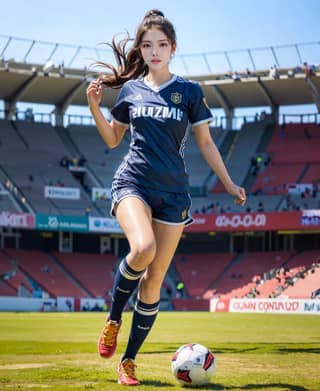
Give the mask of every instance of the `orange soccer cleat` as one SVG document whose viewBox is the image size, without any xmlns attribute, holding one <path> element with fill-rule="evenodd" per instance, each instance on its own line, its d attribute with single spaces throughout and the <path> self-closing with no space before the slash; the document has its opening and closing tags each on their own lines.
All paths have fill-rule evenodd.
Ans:
<svg viewBox="0 0 320 391">
<path fill-rule="evenodd" d="M 132 359 L 126 359 L 120 363 L 118 368 L 118 372 L 119 376 L 118 383 L 123 385 L 132 386 L 136 386 L 140 384 L 138 380 L 135 375 L 135 371 L 136 365 Z"/>
<path fill-rule="evenodd" d="M 121 319 L 119 322 L 107 319 L 107 320 L 98 341 L 98 351 L 101 357 L 105 358 L 109 358 L 113 356 L 115 352 L 117 345 L 117 338 L 121 325 Z"/>
</svg>

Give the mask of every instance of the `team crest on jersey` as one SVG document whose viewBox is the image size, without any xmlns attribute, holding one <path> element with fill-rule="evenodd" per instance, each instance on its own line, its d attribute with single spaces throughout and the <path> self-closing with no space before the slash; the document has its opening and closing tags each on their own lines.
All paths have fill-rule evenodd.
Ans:
<svg viewBox="0 0 320 391">
<path fill-rule="evenodd" d="M 186 219 L 187 215 L 187 210 L 183 210 L 181 214 L 181 217 L 184 221 Z"/>
<path fill-rule="evenodd" d="M 174 92 L 176 93 L 171 93 L 171 101 L 175 104 L 180 104 L 182 99 L 182 95 L 180 93 Z"/>
</svg>

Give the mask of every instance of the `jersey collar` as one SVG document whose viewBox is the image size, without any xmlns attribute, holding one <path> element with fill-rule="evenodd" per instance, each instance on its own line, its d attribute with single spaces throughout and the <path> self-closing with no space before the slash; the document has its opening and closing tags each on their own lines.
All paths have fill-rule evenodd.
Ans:
<svg viewBox="0 0 320 391">
<path fill-rule="evenodd" d="M 143 81 L 145 85 L 146 85 L 151 89 L 154 91 L 158 92 L 162 90 L 171 84 L 176 80 L 177 76 L 173 74 L 171 78 L 171 79 L 157 87 L 156 88 L 151 85 L 150 82 L 147 81 L 146 77 L 143 77 Z"/>
</svg>

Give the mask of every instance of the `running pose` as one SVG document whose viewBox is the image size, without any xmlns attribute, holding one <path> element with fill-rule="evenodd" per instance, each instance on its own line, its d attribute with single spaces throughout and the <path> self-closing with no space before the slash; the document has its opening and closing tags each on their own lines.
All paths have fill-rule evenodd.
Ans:
<svg viewBox="0 0 320 391">
<path fill-rule="evenodd" d="M 154 323 L 159 309 L 160 291 L 161 286 L 182 234 L 184 226 L 193 222 L 190 213 L 191 200 L 188 191 L 188 177 L 184 161 L 184 148 L 189 131 L 192 125 L 198 146 L 208 164 L 217 175 L 235 202 L 243 206 L 246 201 L 245 190 L 233 183 L 226 169 L 219 152 L 211 137 L 208 124 L 213 119 L 199 84 L 171 73 L 168 66 L 176 48 L 176 35 L 172 23 L 158 10 L 150 10 L 145 16 L 138 28 L 132 46 L 128 49 L 129 37 L 117 43 L 114 39 L 111 44 L 118 64 L 117 69 L 109 64 L 104 64 L 109 73 L 91 82 L 87 89 L 88 104 L 101 137 L 110 148 L 117 148 L 128 128 L 131 134 L 131 143 L 128 153 L 114 175 L 112 186 L 112 215 L 116 217 L 129 243 L 130 251 L 120 264 L 115 276 L 111 308 L 98 341 L 98 353 L 105 358 L 113 356 L 116 348 L 122 313 L 131 294 L 138 286 L 138 291 L 128 343 L 118 368 L 119 384 L 137 386 L 139 382 L 135 374 L 135 358 Z M 104 87 L 122 88 L 111 112 L 113 119 L 108 123 L 100 109 Z"/>
</svg>

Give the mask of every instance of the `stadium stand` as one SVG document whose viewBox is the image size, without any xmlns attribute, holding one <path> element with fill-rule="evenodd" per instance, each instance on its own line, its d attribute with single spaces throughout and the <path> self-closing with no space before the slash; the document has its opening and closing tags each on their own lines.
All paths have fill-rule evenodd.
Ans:
<svg viewBox="0 0 320 391">
<path fill-rule="evenodd" d="M 212 173 L 199 151 L 193 131 L 191 130 L 187 139 L 184 151 L 185 162 L 186 164 L 186 169 L 189 175 L 189 179 L 191 191 L 191 195 L 197 196 L 202 195 L 206 193 L 206 189 L 211 180 Z M 210 129 L 211 136 L 218 147 L 221 147 L 228 133 L 225 129 L 217 127 L 211 126 Z"/>
<path fill-rule="evenodd" d="M 270 251 L 272 252 L 252 252 L 240 255 L 235 263 L 231 265 L 231 267 L 214 282 L 210 288 L 215 295 L 224 298 L 239 297 L 243 297 L 250 293 L 251 290 L 255 288 L 258 281 L 265 279 L 265 274 L 279 268 L 295 254 L 291 251 L 285 252 Z"/>
<path fill-rule="evenodd" d="M 22 272 L 18 267 L 17 263 L 13 260 L 10 261 L 5 255 L 0 253 L 0 270 L 1 280 L 4 282 L 14 290 L 14 293 L 10 290 L 13 295 L 18 295 L 29 296 L 32 294 L 33 288 L 26 276 Z"/>
<path fill-rule="evenodd" d="M 3 143 L 0 156 L 0 168 L 8 180 L 18 187 L 27 200 L 33 211 L 40 213 L 55 213 L 67 215 L 84 215 L 87 208 L 90 207 L 92 216 L 100 213 L 92 204 L 90 196 L 86 192 L 82 183 L 72 175 L 72 171 L 65 167 L 61 166 L 60 161 L 63 156 L 69 156 L 69 152 L 57 134 L 52 125 L 43 123 L 31 123 L 24 121 L 10 122 L 6 121 L 2 121 L 0 134 L 4 130 L 5 136 L 10 135 L 8 138 L 9 142 Z M 44 190 L 44 186 L 56 186 L 78 188 L 80 191 L 80 198 L 75 204 L 74 200 L 60 199 L 50 199 L 45 197 Z M 20 164 L 21 159 L 25 164 Z M 20 161 L 15 158 L 19 156 Z"/>
<path fill-rule="evenodd" d="M 104 297 L 109 296 L 108 292 L 112 289 L 113 283 L 113 274 L 115 270 L 117 262 L 117 258 L 113 254 L 107 255 L 80 253 L 66 253 L 54 252 L 53 254 L 56 260 L 63 265 L 63 266 L 86 290 L 93 297 Z"/>
<path fill-rule="evenodd" d="M 304 277 L 299 279 L 295 281 L 294 285 L 287 288 L 283 290 L 281 295 L 282 297 L 297 298 L 304 298 L 308 299 L 312 298 L 313 293 L 319 289 L 320 285 L 319 283 L 320 279 L 320 269 L 318 268 L 312 272 L 308 272 Z"/>
<path fill-rule="evenodd" d="M 86 158 L 88 166 L 92 169 L 99 181 L 100 185 L 106 186 L 110 187 L 115 170 L 119 165 L 122 159 L 127 152 L 129 147 L 130 138 L 128 133 L 119 146 L 115 149 L 108 149 L 95 127 L 87 126 L 80 126 L 70 125 L 66 130 L 67 133 L 78 151 Z"/>
<path fill-rule="evenodd" d="M 26 149 L 26 145 L 18 134 L 16 130 L 17 129 L 13 127 L 13 121 L 9 121 L 4 119 L 0 119 L 0 149 L 1 151 L 6 150 L 14 150 L 18 151 Z"/>
<path fill-rule="evenodd" d="M 18 267 L 40 287 L 52 297 L 62 296 L 63 297 L 67 296 L 76 297 L 88 297 L 90 296 L 86 290 L 82 287 L 63 269 L 57 264 L 54 261 L 49 255 L 41 251 L 33 250 L 18 250 L 10 248 L 6 248 L 4 251 L 9 257 L 17 262 Z"/>
<path fill-rule="evenodd" d="M 14 202 L 10 196 L 10 194 L 0 193 L 0 210 L 5 211 L 12 212 L 16 212 L 21 211 Z M 1 183 L 0 185 L 0 190 L 1 188 Z M 4 193 L 4 190 L 3 191 Z"/>
<path fill-rule="evenodd" d="M 236 254 L 224 253 L 212 253 L 206 254 L 200 253 L 202 254 L 185 254 L 177 256 L 174 261 L 174 265 L 178 272 L 181 279 L 185 284 L 188 296 L 194 298 L 201 296 L 209 287 L 221 274 L 234 258 Z"/>
<path fill-rule="evenodd" d="M 91 187 L 109 187 L 116 168 L 129 148 L 130 138 L 129 131 L 118 149 L 111 150 L 106 147 L 94 126 L 76 125 L 71 122 L 64 128 L 64 119 L 53 115 L 55 121 L 45 123 L 27 115 L 27 111 L 19 114 L 11 98 L 33 70 L 32 65 L 12 62 L 7 70 L 0 64 L 1 90 L 5 104 L 1 114 L 5 119 L 0 119 L 0 212 L 29 212 L 73 216 L 107 216 L 108 200 L 91 201 Z M 292 232 L 282 241 L 276 231 L 261 233 L 268 244 L 262 246 L 257 236 L 254 245 L 244 251 L 245 239 L 239 238 L 241 251 L 231 249 L 231 242 L 239 240 L 234 233 L 223 232 L 225 252 L 211 253 L 218 240 L 207 243 L 206 254 L 192 234 L 186 236 L 193 254 L 179 248 L 161 293 L 162 300 L 172 300 L 173 308 L 182 310 L 193 309 L 208 310 L 209 299 L 213 297 L 309 297 L 318 288 L 319 274 L 317 269 L 309 273 L 315 260 L 319 260 L 318 249 L 313 252 L 306 248 L 319 248 L 319 234 L 315 233 L 312 241 L 297 240 Z M 249 194 L 245 212 L 320 209 L 320 137 L 319 114 L 299 118 L 300 123 L 292 123 L 284 116 L 278 125 L 278 111 L 271 115 L 258 116 L 250 123 L 247 118 L 240 130 L 232 129 L 233 118 L 225 118 L 227 127 L 211 127 L 211 133 L 235 182 L 243 185 Z M 6 249 L 0 251 L 0 295 L 32 295 L 41 287 L 45 297 L 67 296 L 92 298 L 101 297 L 109 299 L 108 293 L 112 285 L 112 277 L 119 255 L 97 255 L 101 249 L 100 234 L 86 233 L 86 239 L 94 237 L 94 245 L 78 237 L 73 253 L 57 252 L 64 233 L 54 231 L 50 252 L 43 252 L 44 245 L 39 230 L 24 231 L 6 226 L 0 228 L 1 246 Z M 275 101 L 277 105 L 315 103 L 309 85 L 318 83 L 319 74 L 312 76 L 314 80 L 307 80 L 303 71 L 288 78 L 288 69 L 279 69 L 279 78 L 273 79 L 264 71 L 249 75 L 241 74 L 241 81 L 234 82 L 225 74 L 194 77 L 200 82 L 209 104 L 213 109 L 230 104 L 230 114 L 238 107 L 258 107 Z M 202 213 L 241 213 L 243 209 L 233 203 L 223 187 L 204 162 L 191 132 L 186 144 L 185 157 L 193 198 L 192 211 Z M 70 75 L 37 76 L 37 83 L 29 85 L 30 101 L 48 103 L 42 92 L 49 86 L 48 80 L 64 88 L 56 88 L 57 101 L 64 101 L 69 83 L 82 81 L 72 104 L 87 105 L 85 94 L 87 71 L 69 69 Z M 44 198 L 44 186 L 77 187 L 80 191 L 80 200 L 75 201 Z M 61 164 L 63 159 L 73 162 L 82 158 L 85 163 L 82 177 L 69 167 Z M 112 251 L 117 254 L 127 248 L 123 237 L 110 237 Z M 309 183 L 317 188 L 314 193 L 288 193 L 289 188 Z M 185 284 L 185 294 L 181 297 L 174 297 L 174 282 L 180 279 Z M 117 92 L 111 91 L 104 102 L 108 108 L 112 106 Z M 263 160 L 258 170 L 253 173 L 252 159 L 258 156 Z M 20 246 L 34 247 L 34 250 L 12 249 Z M 91 244 L 96 253 L 85 252 Z M 269 252 L 255 251 L 263 248 L 268 247 Z M 305 121 L 304 118 L 313 118 L 313 123 Z M 78 233 L 66 232 L 76 238 Z M 256 233 L 252 232 L 253 241 Z"/>
<path fill-rule="evenodd" d="M 233 180 L 237 183 L 243 183 L 250 168 L 250 158 L 255 155 L 259 146 L 263 139 L 269 124 L 269 120 L 265 121 L 262 121 L 250 123 L 246 123 L 242 126 L 241 131 L 236 134 L 232 144 L 230 146 L 225 161 L 226 166 L 233 176 Z M 220 180 L 212 190 L 213 193 L 226 192 Z"/>
<path fill-rule="evenodd" d="M 251 190 L 253 193 L 260 192 L 263 194 L 286 194 L 288 190 L 288 185 L 303 182 L 311 164 L 315 164 L 319 163 L 320 159 L 319 151 L 320 147 L 320 138 L 316 137 L 310 137 L 306 132 L 306 127 L 311 126 L 308 124 L 288 124 L 284 126 L 276 126 L 269 144 L 266 150 L 271 159 L 270 165 L 266 167 L 262 165 L 260 169 L 256 180 Z M 311 171 L 311 175 L 317 177 L 316 173 Z M 313 125 L 310 129 L 315 129 Z M 318 178 L 313 179 L 319 179 L 319 171 Z"/>
<path fill-rule="evenodd" d="M 0 280 L 0 296 L 16 296 L 16 290 L 11 286 L 6 283 L 6 281 Z"/>
</svg>

